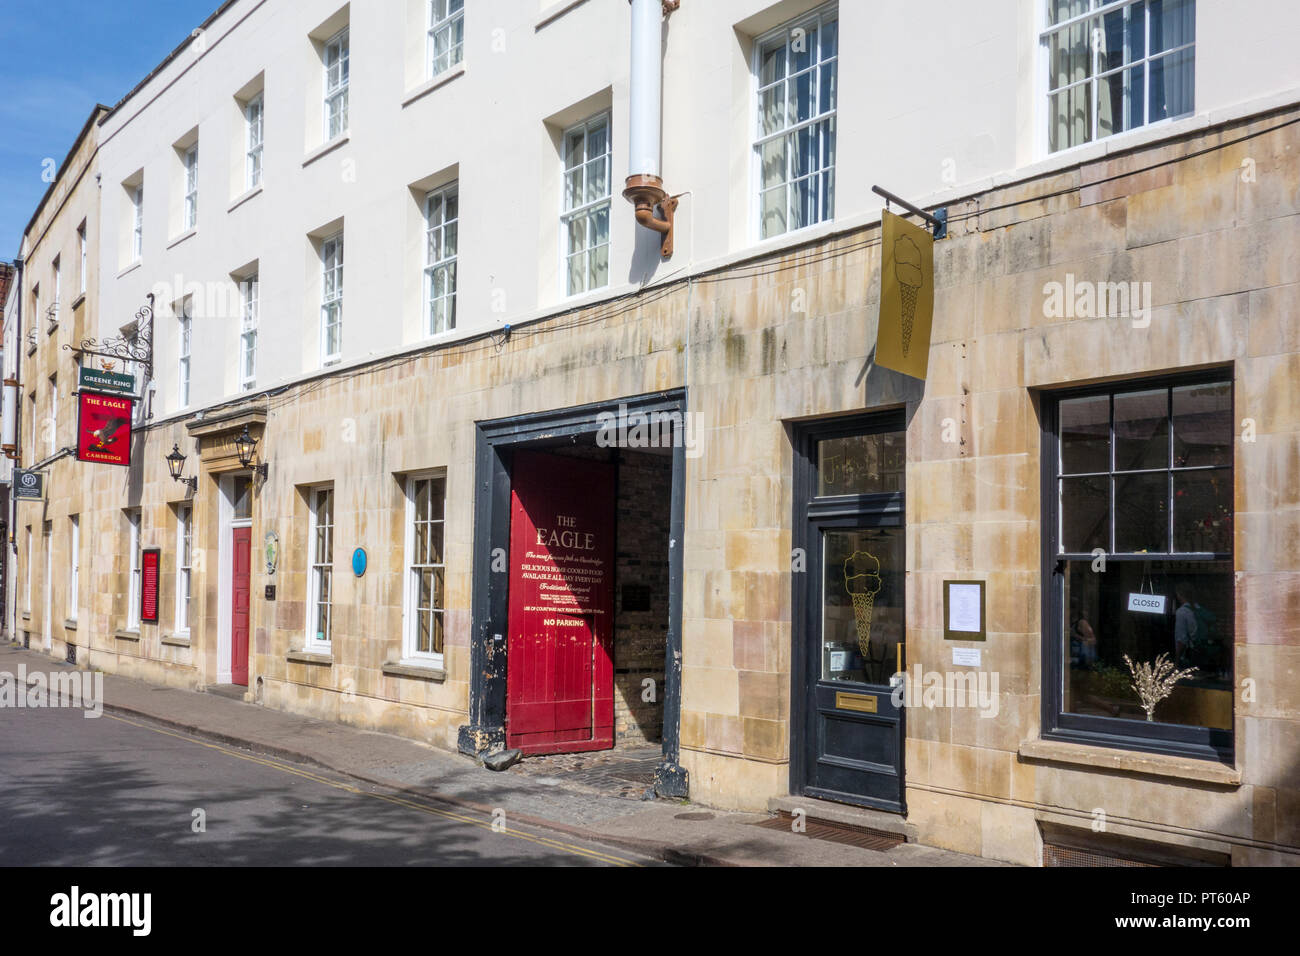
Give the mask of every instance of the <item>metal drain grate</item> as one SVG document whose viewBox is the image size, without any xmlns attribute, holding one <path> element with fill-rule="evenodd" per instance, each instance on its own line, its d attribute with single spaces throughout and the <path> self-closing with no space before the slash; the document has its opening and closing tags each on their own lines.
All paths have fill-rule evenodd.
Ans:
<svg viewBox="0 0 1300 956">
<path fill-rule="evenodd" d="M 821 820 L 804 819 L 805 831 L 801 835 L 811 838 L 877 851 L 886 851 L 904 843 L 903 837 L 880 830 Z M 791 832 L 792 815 L 783 811 L 776 816 L 758 822 L 754 825 L 767 829 Z"/>
<path fill-rule="evenodd" d="M 1043 867 L 1155 867 L 1159 865 L 1099 852 L 1045 843 L 1043 847 Z"/>
</svg>

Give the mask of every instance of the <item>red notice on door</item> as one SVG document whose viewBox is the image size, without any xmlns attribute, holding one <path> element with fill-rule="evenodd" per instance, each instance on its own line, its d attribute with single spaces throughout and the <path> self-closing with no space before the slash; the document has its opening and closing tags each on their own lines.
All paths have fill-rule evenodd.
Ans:
<svg viewBox="0 0 1300 956">
<path fill-rule="evenodd" d="M 77 457 L 78 461 L 130 466 L 131 430 L 133 398 L 82 391 L 79 395 Z"/>
<path fill-rule="evenodd" d="M 512 471 L 509 625 L 507 657 L 507 744 L 533 754 L 600 750 L 613 747 L 613 636 L 615 529 L 615 471 L 609 464 L 523 451 L 515 453 Z"/>
</svg>

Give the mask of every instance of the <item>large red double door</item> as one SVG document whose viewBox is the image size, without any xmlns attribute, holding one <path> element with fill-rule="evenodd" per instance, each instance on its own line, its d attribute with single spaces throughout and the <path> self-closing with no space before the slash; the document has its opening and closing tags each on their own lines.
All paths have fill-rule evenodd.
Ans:
<svg viewBox="0 0 1300 956">
<path fill-rule="evenodd" d="M 615 544 L 615 468 L 608 464 L 520 450 L 513 456 L 507 664 L 507 744 L 529 754 L 593 751 L 613 747 L 613 599 Z"/>
</svg>

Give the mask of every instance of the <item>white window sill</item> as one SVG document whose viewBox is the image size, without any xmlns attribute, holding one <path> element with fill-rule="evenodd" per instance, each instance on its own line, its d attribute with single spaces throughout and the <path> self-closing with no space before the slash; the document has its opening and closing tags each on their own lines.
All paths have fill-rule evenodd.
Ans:
<svg viewBox="0 0 1300 956">
<path fill-rule="evenodd" d="M 191 640 L 190 631 L 186 629 L 187 630 L 169 633 L 164 633 L 161 638 L 162 645 L 187 648 L 191 647 Z"/>
<path fill-rule="evenodd" d="M 433 91 L 447 84 L 463 75 L 465 71 L 465 65 L 463 61 L 424 82 L 414 88 L 407 93 L 401 104 L 404 108 Z"/>
<path fill-rule="evenodd" d="M 308 153 L 302 162 L 302 168 L 306 167 L 328 154 L 348 143 L 350 139 L 350 132 L 345 132 Z"/>
<path fill-rule="evenodd" d="M 86 298 L 86 293 L 83 289 L 78 295 L 71 304 L 71 309 L 75 312 L 84 302 Z"/>
<path fill-rule="evenodd" d="M 1207 760 L 1169 755 L 1123 750 L 1107 747 L 1041 739 L 1022 741 L 1018 749 L 1020 758 L 1081 767 L 1096 770 L 1164 777 L 1228 786 L 1239 786 L 1242 781 L 1240 770 Z"/>
<path fill-rule="evenodd" d="M 228 207 L 227 212 L 230 213 L 255 197 L 261 194 L 263 190 L 263 184 L 258 184 L 234 199 Z"/>
<path fill-rule="evenodd" d="M 141 638 L 140 633 L 139 626 L 137 625 L 116 631 L 113 636 L 117 640 L 139 642 Z"/>
<path fill-rule="evenodd" d="M 195 235 L 197 232 L 197 226 L 189 228 L 173 239 L 164 247 L 169 250 L 174 248 Z"/>
<path fill-rule="evenodd" d="M 382 673 L 390 676 L 407 677 L 437 682 L 443 682 L 446 678 L 446 673 L 442 661 L 429 659 L 413 659 L 405 658 L 396 662 L 386 662 L 381 666 Z"/>
<path fill-rule="evenodd" d="M 136 259 L 117 273 L 116 278 L 121 279 L 130 273 L 142 268 L 142 259 Z"/>
<path fill-rule="evenodd" d="M 587 0 L 562 0 L 544 9 L 539 15 L 534 27 L 535 32 L 557 20 L 572 10 L 584 4 Z"/>
<path fill-rule="evenodd" d="M 64 619 L 63 626 L 65 630 L 76 630 L 78 626 L 78 620 L 74 616 Z"/>
</svg>

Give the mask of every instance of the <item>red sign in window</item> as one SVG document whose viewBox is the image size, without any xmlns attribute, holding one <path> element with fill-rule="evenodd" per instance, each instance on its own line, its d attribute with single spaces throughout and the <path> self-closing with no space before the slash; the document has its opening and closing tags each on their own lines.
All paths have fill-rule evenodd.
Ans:
<svg viewBox="0 0 1300 956">
<path fill-rule="evenodd" d="M 149 549 L 142 552 L 141 581 L 141 607 L 140 620 L 145 623 L 158 623 L 158 591 L 160 560 L 161 553 L 159 549 Z"/>
<path fill-rule="evenodd" d="M 131 431 L 133 400 L 128 397 L 115 396 L 83 391 L 79 393 L 79 409 L 77 455 L 79 461 L 126 466 L 130 465 Z"/>
</svg>

